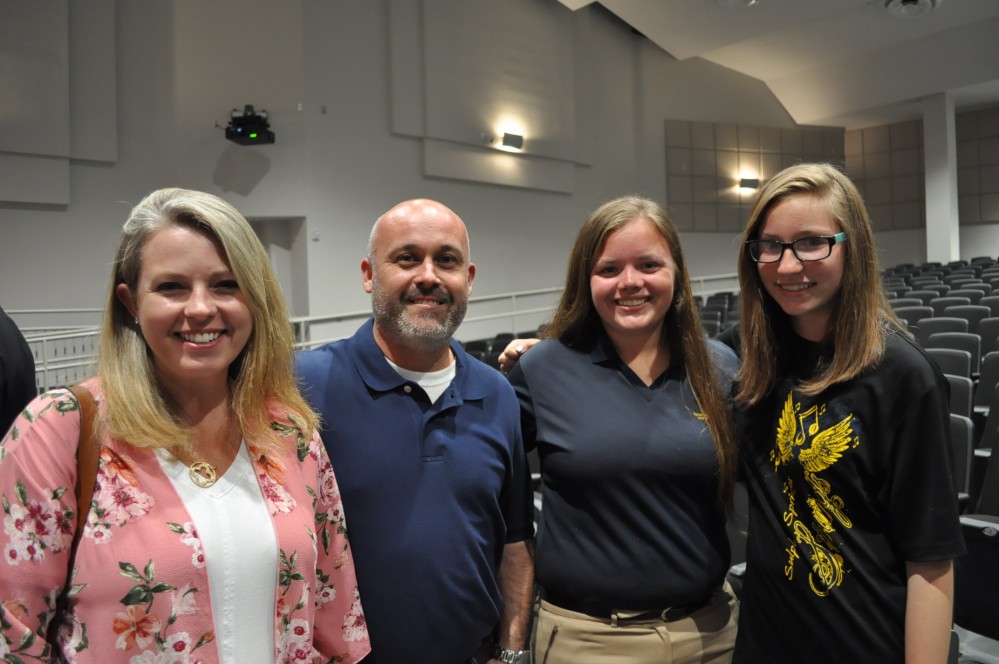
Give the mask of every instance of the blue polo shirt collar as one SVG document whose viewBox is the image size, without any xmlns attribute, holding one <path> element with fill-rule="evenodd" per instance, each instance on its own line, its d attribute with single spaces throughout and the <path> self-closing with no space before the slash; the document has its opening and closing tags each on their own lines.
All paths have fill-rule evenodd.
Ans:
<svg viewBox="0 0 999 664">
<path fill-rule="evenodd" d="M 355 365 L 362 379 L 368 388 L 377 392 L 389 392 L 398 390 L 410 382 L 393 369 L 388 363 L 373 335 L 373 318 L 370 318 L 349 341 Z M 449 345 L 457 363 L 455 377 L 438 404 L 442 407 L 460 406 L 465 400 L 482 400 L 485 396 L 485 387 L 476 385 L 476 381 L 470 380 L 469 371 L 471 359 L 464 351 L 459 343 L 452 339 Z"/>
</svg>

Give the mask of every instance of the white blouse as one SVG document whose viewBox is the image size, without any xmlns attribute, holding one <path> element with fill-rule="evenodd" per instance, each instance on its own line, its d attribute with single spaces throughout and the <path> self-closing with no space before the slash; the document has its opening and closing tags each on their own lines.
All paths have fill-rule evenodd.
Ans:
<svg viewBox="0 0 999 664">
<path fill-rule="evenodd" d="M 274 605 L 277 586 L 278 550 L 276 536 L 245 443 L 242 442 L 233 463 L 212 487 L 200 488 L 190 479 L 188 466 L 177 460 L 167 450 L 156 450 L 158 460 L 180 496 L 196 528 L 204 550 L 218 648 L 222 662 L 234 664 L 272 663 L 274 658 Z"/>
</svg>

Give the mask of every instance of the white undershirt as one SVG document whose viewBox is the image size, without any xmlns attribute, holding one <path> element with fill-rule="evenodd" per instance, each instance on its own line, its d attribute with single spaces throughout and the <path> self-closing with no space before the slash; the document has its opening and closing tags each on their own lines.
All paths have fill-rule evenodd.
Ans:
<svg viewBox="0 0 999 664">
<path fill-rule="evenodd" d="M 239 450 L 232 464 L 213 486 L 201 489 L 190 479 L 188 466 L 178 461 L 165 450 L 156 450 L 160 464 L 179 494 L 196 528 L 204 549 L 217 643 L 221 662 L 229 664 L 273 663 L 274 654 L 274 618 L 278 562 L 278 547 L 268 508 L 258 483 L 245 443 L 241 443 Z M 198 603 L 203 609 L 207 597 L 197 592 Z"/>
<path fill-rule="evenodd" d="M 429 396 L 431 403 L 435 403 L 451 383 L 456 375 L 456 362 L 452 360 L 451 364 L 443 370 L 431 372 L 416 372 L 405 369 L 397 365 L 386 358 L 391 367 L 404 378 L 418 384 Z"/>
</svg>

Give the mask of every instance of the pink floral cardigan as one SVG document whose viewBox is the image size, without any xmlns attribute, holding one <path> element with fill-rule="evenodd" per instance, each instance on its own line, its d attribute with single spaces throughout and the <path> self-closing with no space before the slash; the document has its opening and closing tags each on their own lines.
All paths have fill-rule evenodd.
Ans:
<svg viewBox="0 0 999 664">
<path fill-rule="evenodd" d="M 57 647 L 68 662 L 219 663 L 205 560 L 197 531 L 153 451 L 104 438 L 93 504 L 79 547 L 70 595 L 70 615 L 57 634 Z M 357 662 L 371 649 L 360 604 L 336 480 L 318 434 L 308 438 L 286 420 L 272 424 L 288 442 L 287 453 L 278 458 L 261 456 L 249 445 L 257 475 L 271 514 L 271 524 L 247 524 L 248 528 L 273 526 L 279 546 L 279 567 L 274 610 L 275 662 Z M 0 446 L 0 498 L 3 507 L 2 556 L 0 564 L 0 661 L 39 661 L 54 655 L 44 638 L 58 596 L 64 586 L 75 519 L 76 450 L 80 428 L 77 402 L 68 391 L 58 390 L 41 395 L 26 408 Z M 99 380 L 88 385 L 100 400 Z"/>
</svg>

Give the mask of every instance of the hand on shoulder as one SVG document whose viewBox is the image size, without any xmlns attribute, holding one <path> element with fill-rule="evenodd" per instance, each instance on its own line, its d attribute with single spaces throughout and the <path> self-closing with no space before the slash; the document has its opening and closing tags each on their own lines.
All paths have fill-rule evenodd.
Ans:
<svg viewBox="0 0 999 664">
<path fill-rule="evenodd" d="M 527 338 L 523 339 L 515 339 L 510 342 L 499 356 L 498 361 L 500 369 L 504 374 L 509 373 L 523 354 L 540 341 L 540 339 L 534 338 Z"/>
</svg>

